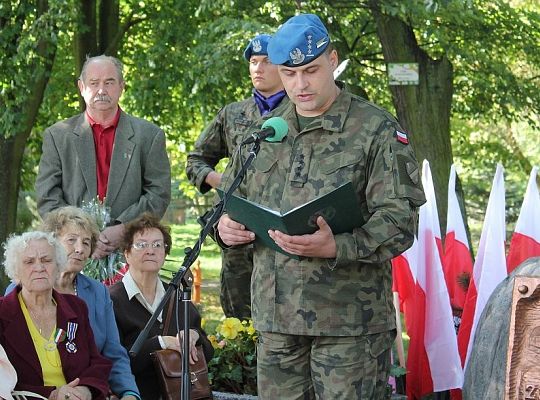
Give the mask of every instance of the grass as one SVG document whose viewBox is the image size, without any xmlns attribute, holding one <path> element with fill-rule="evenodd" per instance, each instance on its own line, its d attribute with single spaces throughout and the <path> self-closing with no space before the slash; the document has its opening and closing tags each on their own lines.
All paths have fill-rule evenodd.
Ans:
<svg viewBox="0 0 540 400">
<path fill-rule="evenodd" d="M 209 332 L 213 332 L 218 324 L 224 317 L 219 300 L 219 279 L 221 268 L 221 257 L 219 248 L 213 240 L 208 237 L 203 244 L 199 256 L 191 268 L 191 271 L 199 263 L 202 275 L 201 296 L 201 303 L 196 305 L 204 320 L 205 329 Z M 200 226 L 195 221 L 189 221 L 183 225 L 171 225 L 172 243 L 172 249 L 162 270 L 160 275 L 165 281 L 169 281 L 172 277 L 174 273 L 180 269 L 185 257 L 185 248 L 194 246 L 198 238 L 200 230 Z"/>
</svg>

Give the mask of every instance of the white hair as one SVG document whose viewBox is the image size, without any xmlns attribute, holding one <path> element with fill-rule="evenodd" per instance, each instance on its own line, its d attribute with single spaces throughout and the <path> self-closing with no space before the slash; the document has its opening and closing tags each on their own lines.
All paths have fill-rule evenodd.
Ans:
<svg viewBox="0 0 540 400">
<path fill-rule="evenodd" d="M 52 233 L 37 231 L 31 231 L 18 235 L 13 235 L 8 238 L 4 245 L 4 269 L 6 274 L 10 279 L 15 280 L 17 279 L 18 269 L 21 264 L 20 259 L 22 253 L 27 247 L 29 242 L 39 240 L 46 240 L 50 246 L 54 249 L 57 272 L 60 273 L 64 271 L 67 265 L 67 255 L 65 250 L 61 244 L 55 238 Z"/>
</svg>

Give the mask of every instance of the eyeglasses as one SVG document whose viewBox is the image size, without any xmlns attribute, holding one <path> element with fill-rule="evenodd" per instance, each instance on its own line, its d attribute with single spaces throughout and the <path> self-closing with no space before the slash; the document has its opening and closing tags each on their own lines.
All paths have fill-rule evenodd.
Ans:
<svg viewBox="0 0 540 400">
<path fill-rule="evenodd" d="M 139 242 L 132 244 L 132 247 L 137 250 L 141 250 L 150 248 L 151 247 L 154 249 L 160 249 L 165 248 L 168 246 L 162 241 L 155 241 L 151 243 L 142 241 L 144 242 Z"/>
</svg>

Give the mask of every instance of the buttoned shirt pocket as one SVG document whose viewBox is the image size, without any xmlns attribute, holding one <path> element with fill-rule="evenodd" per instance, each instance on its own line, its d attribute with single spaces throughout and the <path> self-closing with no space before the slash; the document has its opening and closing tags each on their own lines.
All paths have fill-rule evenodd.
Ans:
<svg viewBox="0 0 540 400">
<path fill-rule="evenodd" d="M 257 157 L 253 162 L 254 170 L 255 168 L 256 173 L 264 173 L 266 174 L 270 172 L 275 164 L 278 161 L 269 157 Z"/>
<path fill-rule="evenodd" d="M 342 152 L 320 159 L 320 169 L 324 177 L 325 181 L 333 187 L 338 187 L 348 182 L 353 182 L 358 188 L 357 181 L 360 178 L 358 173 L 362 168 L 362 160 L 358 153 L 348 152 Z"/>
<path fill-rule="evenodd" d="M 252 175 L 249 178 L 250 192 L 260 194 L 252 200 L 260 202 L 262 197 L 266 197 L 274 192 L 276 188 L 266 187 L 269 183 L 270 178 L 276 169 L 277 159 L 273 159 L 272 157 L 266 157 L 257 157 L 253 163 L 253 169 L 247 173 Z M 265 192 L 267 196 L 262 196 Z M 282 193 L 280 189 L 278 193 Z"/>
</svg>

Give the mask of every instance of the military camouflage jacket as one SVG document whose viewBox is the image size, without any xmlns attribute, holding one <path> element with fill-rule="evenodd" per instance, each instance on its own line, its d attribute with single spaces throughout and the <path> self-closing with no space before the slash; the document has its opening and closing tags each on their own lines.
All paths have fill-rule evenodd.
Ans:
<svg viewBox="0 0 540 400">
<path fill-rule="evenodd" d="M 189 153 L 187 159 L 186 173 L 190 182 L 198 188 L 203 193 L 208 192 L 211 188 L 205 181 L 206 176 L 212 171 L 220 160 L 231 156 L 239 143 L 240 143 L 246 132 L 255 122 L 261 118 L 260 112 L 252 96 L 251 97 L 240 102 L 236 102 L 229 104 L 222 108 L 216 117 L 206 128 L 200 135 L 195 144 L 194 150 Z M 288 102 L 288 98 L 286 96 L 277 108 L 279 108 Z"/>
<path fill-rule="evenodd" d="M 260 151 L 239 190 L 241 194 L 251 200 L 283 213 L 331 191 L 348 181 L 352 182 L 356 192 L 358 204 L 365 223 L 349 233 L 335 235 L 337 254 L 336 260 L 309 258 L 296 260 L 263 246 L 255 245 L 254 270 L 252 277 L 252 312 L 257 330 L 292 334 L 350 336 L 382 332 L 395 328 L 395 318 L 391 289 L 391 259 L 411 246 L 417 223 L 417 207 L 425 202 L 418 165 L 406 135 L 392 116 L 377 106 L 343 90 L 325 115 L 315 118 L 302 132 L 298 132 L 298 124 L 294 105 L 291 101 L 281 115 L 289 124 L 288 136 L 280 143 L 262 142 Z M 230 166 L 231 171 L 239 167 L 235 161 Z"/>
</svg>

